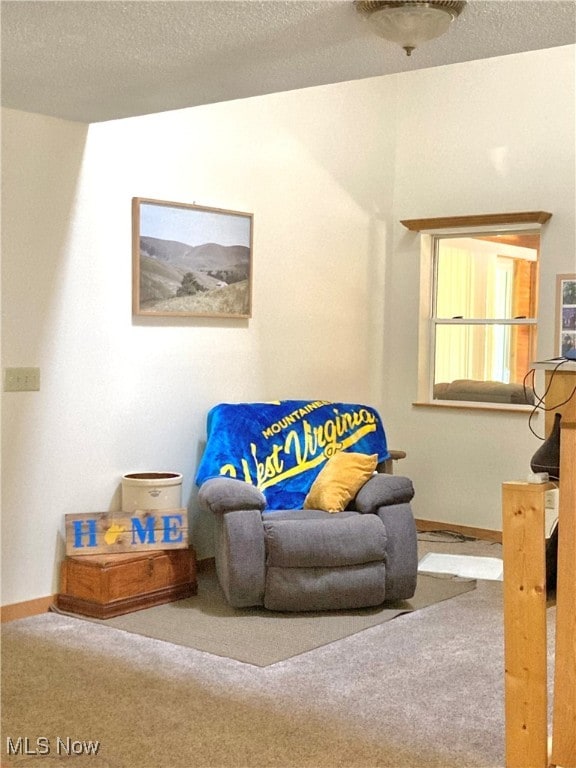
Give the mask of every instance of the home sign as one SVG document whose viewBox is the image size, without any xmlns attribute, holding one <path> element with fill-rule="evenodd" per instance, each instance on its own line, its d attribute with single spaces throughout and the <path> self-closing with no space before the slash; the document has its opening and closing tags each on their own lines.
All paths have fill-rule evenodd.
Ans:
<svg viewBox="0 0 576 768">
<path fill-rule="evenodd" d="M 182 508 L 174 509 L 135 511 L 131 513 L 119 512 L 105 512 L 70 514 L 65 515 L 66 543 L 66 555 L 70 556 L 135 552 L 151 550 L 183 549 L 189 547 L 187 510 Z"/>
</svg>

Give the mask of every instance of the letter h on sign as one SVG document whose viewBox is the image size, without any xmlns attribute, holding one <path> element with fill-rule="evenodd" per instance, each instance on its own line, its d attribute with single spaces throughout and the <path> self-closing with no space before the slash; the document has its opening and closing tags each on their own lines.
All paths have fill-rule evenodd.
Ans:
<svg viewBox="0 0 576 768">
<path fill-rule="evenodd" d="M 87 546 L 91 548 L 97 546 L 97 530 L 96 519 L 92 518 L 85 521 L 77 520 L 73 520 L 74 538 L 74 548 L 79 549 L 84 547 L 83 539 L 86 535 L 88 538 Z M 88 531 L 83 530 L 86 524 Z"/>
</svg>

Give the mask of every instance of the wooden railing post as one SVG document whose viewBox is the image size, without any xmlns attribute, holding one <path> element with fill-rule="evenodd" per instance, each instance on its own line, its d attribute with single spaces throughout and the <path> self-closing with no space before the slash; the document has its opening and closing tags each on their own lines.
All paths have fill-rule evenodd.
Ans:
<svg viewBox="0 0 576 768">
<path fill-rule="evenodd" d="M 545 492 L 553 484 L 506 483 L 503 488 L 504 624 L 505 628 L 506 764 L 509 768 L 540 768 L 547 765 L 546 754 L 547 713 L 546 700 L 546 587 L 544 522 Z M 576 768 L 576 362 L 547 361 L 533 364 L 534 369 L 545 371 L 546 397 L 546 436 L 550 433 L 556 412 L 562 414 L 560 451 L 556 620 L 554 695 L 551 764 L 560 768 Z"/>
<path fill-rule="evenodd" d="M 547 768 L 547 677 L 546 610 L 545 523 L 545 492 L 554 486 L 550 484 L 530 484 L 526 482 L 503 483 L 503 538 L 504 594 L 505 678 L 505 759 L 507 768 Z"/>
<path fill-rule="evenodd" d="M 564 416 L 561 429 L 559 514 L 558 527 L 558 560 L 556 640 L 552 752 L 552 764 L 564 768 L 576 768 L 576 422 L 566 421 Z M 576 399 L 572 411 L 576 411 Z M 576 374 L 571 379 L 576 382 Z"/>
</svg>

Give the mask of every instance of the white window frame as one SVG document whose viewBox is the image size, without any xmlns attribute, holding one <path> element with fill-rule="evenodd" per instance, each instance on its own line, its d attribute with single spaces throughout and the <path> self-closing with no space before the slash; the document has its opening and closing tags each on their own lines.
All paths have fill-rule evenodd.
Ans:
<svg viewBox="0 0 576 768">
<path fill-rule="evenodd" d="M 536 212 L 529 214 L 509 214 L 504 222 L 505 215 L 460 217 L 456 219 L 428 219 L 401 221 L 407 228 L 420 233 L 421 246 L 420 251 L 420 283 L 418 349 L 418 379 L 417 402 L 413 405 L 427 405 L 439 407 L 521 411 L 531 410 L 533 406 L 482 402 L 433 400 L 435 327 L 441 324 L 481 324 L 485 326 L 491 324 L 504 324 L 502 319 L 461 320 L 433 318 L 435 281 L 434 270 L 435 261 L 434 252 L 436 239 L 444 237 L 491 236 L 513 232 L 536 233 L 541 235 L 542 226 L 552 215 L 545 212 Z M 529 325 L 538 326 L 538 317 L 531 319 L 510 319 L 504 322 L 508 325 Z"/>
</svg>

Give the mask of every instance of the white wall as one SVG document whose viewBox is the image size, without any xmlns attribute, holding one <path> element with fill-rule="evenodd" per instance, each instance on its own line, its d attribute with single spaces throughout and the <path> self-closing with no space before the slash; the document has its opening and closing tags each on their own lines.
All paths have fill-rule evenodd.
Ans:
<svg viewBox="0 0 576 768">
<path fill-rule="evenodd" d="M 4 312 L 8 320 L 4 329 L 3 366 L 41 366 L 40 393 L 4 393 L 3 604 L 57 592 L 57 563 L 63 555 L 62 534 L 65 514 L 119 508 L 119 489 L 122 473 L 149 469 L 181 471 L 184 475 L 183 502 L 191 508 L 193 540 L 200 556 L 211 555 L 211 520 L 203 520 L 196 509 L 193 479 L 204 437 L 206 412 L 216 402 L 282 398 L 314 398 L 372 401 L 378 393 L 380 373 L 371 363 L 373 346 L 380 344 L 370 325 L 379 309 L 371 304 L 375 270 L 372 265 L 374 232 L 363 203 L 365 194 L 386 213 L 392 202 L 394 155 L 394 82 L 368 81 L 339 88 L 287 94 L 98 125 L 89 128 L 8 110 L 4 114 Z M 131 198 L 135 195 L 254 212 L 253 319 L 249 321 L 131 318 Z M 380 119 L 358 122 L 358 115 L 371 115 L 376 102 Z"/>
<path fill-rule="evenodd" d="M 418 492 L 414 510 L 419 517 L 498 529 L 500 482 L 522 474 L 535 447 L 523 416 L 415 410 L 417 344 L 418 242 L 397 223 L 402 218 L 543 208 L 555 213 L 546 233 L 542 281 L 543 355 L 552 332 L 554 274 L 574 270 L 573 47 L 298 91 L 86 127 L 9 110 L 3 110 L 3 366 L 41 366 L 42 382 L 40 393 L 3 393 L 3 604 L 27 600 L 57 591 L 64 514 L 118 508 L 120 477 L 127 470 L 168 469 L 184 472 L 183 501 L 190 508 L 194 543 L 201 557 L 211 555 L 211 524 L 197 512 L 193 476 L 202 447 L 206 411 L 216 402 L 295 397 L 365 401 L 381 408 L 391 445 L 410 452 L 403 471 L 413 476 Z M 130 200 L 135 195 L 254 212 L 254 317 L 249 321 L 132 319 L 130 306 L 131 262 Z"/>
<path fill-rule="evenodd" d="M 538 360 L 553 356 L 556 273 L 576 272 L 575 213 L 575 50 L 573 46 L 417 72 L 398 76 L 398 90 L 406 95 L 399 101 L 394 206 L 394 270 L 388 281 L 386 327 L 396 327 L 388 342 L 386 357 L 395 361 L 394 373 L 383 382 L 386 399 L 397 404 L 386 420 L 396 435 L 400 433 L 409 455 L 404 470 L 417 480 L 416 514 L 423 518 L 501 530 L 501 482 L 527 477 L 530 458 L 540 444 L 527 429 L 527 415 L 412 407 L 416 398 L 418 313 L 419 237 L 397 223 L 403 219 L 519 211 L 546 210 L 554 215 L 542 231 L 541 246 Z M 534 420 L 534 427 L 543 435 L 543 416 Z"/>
</svg>

